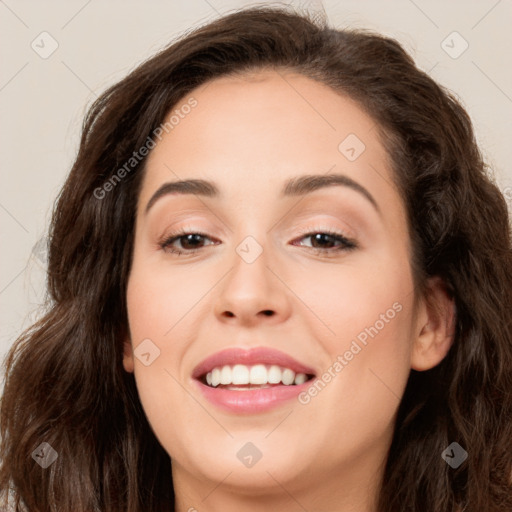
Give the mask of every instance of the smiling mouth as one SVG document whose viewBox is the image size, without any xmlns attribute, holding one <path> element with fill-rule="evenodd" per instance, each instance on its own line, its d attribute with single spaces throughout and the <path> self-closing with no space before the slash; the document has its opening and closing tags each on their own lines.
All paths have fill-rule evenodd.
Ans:
<svg viewBox="0 0 512 512">
<path fill-rule="evenodd" d="M 234 365 L 225 365 L 216 367 L 197 378 L 201 383 L 211 388 L 220 389 L 226 389 L 234 391 L 247 391 L 253 389 L 262 389 L 280 386 L 295 386 L 303 384 L 315 377 L 313 374 L 299 373 L 289 368 L 283 366 L 259 364 L 251 365 L 236 364 Z"/>
</svg>

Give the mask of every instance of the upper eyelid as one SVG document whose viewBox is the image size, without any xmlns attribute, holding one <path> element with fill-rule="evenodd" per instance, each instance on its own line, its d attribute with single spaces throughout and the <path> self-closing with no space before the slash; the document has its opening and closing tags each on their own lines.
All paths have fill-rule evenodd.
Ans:
<svg viewBox="0 0 512 512">
<path fill-rule="evenodd" d="M 293 236 L 305 236 L 320 233 L 328 233 L 349 239 L 356 238 L 344 230 L 339 228 L 319 227 L 313 227 L 311 228 L 298 228 L 298 232 Z M 218 240 L 218 238 L 207 233 L 208 230 L 196 229 L 189 229 L 188 227 L 184 227 L 173 230 L 167 235 L 162 236 L 163 239 L 174 239 L 183 237 L 190 234 L 198 234 L 212 240 Z"/>
<path fill-rule="evenodd" d="M 311 228 L 298 228 L 298 236 L 304 236 L 311 235 L 317 233 L 330 233 L 349 239 L 355 238 L 354 236 L 343 229 L 335 227 L 328 227 L 314 226 Z"/>
</svg>

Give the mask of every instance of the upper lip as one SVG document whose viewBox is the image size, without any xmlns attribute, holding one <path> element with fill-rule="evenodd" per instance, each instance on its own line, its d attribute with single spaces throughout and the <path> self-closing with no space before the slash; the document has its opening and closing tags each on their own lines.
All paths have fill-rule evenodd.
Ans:
<svg viewBox="0 0 512 512">
<path fill-rule="evenodd" d="M 198 379 L 215 368 L 230 365 L 240 364 L 247 365 L 263 364 L 270 365 L 276 365 L 290 369 L 297 373 L 302 373 L 314 375 L 315 371 L 311 368 L 301 363 L 284 352 L 272 348 L 262 347 L 258 347 L 250 349 L 234 348 L 229 348 L 215 353 L 209 356 L 197 365 L 193 370 L 192 377 Z"/>
</svg>

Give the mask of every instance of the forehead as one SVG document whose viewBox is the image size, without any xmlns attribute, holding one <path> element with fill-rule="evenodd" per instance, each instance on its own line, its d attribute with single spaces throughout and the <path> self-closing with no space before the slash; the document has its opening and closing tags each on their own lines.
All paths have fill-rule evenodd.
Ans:
<svg viewBox="0 0 512 512">
<path fill-rule="evenodd" d="M 262 194 L 268 195 L 270 186 L 280 192 L 282 182 L 301 174 L 344 173 L 369 188 L 373 181 L 374 186 L 385 187 L 384 193 L 397 195 L 393 189 L 388 156 L 379 138 L 376 122 L 359 107 L 356 102 L 321 83 L 296 73 L 273 70 L 261 70 L 238 76 L 225 76 L 206 83 L 194 90 L 173 107 L 166 118 L 172 128 L 166 132 L 147 158 L 141 204 L 163 182 L 189 178 L 199 178 L 213 180 L 232 197 Z M 194 108 L 183 108 L 193 100 L 195 104 Z"/>
</svg>

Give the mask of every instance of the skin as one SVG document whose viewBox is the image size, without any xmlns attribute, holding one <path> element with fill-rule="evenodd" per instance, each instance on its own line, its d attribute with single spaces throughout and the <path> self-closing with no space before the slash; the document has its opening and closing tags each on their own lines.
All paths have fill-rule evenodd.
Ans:
<svg viewBox="0 0 512 512">
<path fill-rule="evenodd" d="M 392 180 L 389 159 L 379 139 L 376 123 L 348 98 L 319 83 L 297 74 L 266 70 L 242 76 L 219 78 L 191 92 L 199 104 L 166 135 L 149 155 L 137 211 L 134 255 L 127 293 L 130 338 L 125 341 L 124 370 L 134 372 L 140 398 L 156 436 L 173 461 L 173 478 L 178 512 L 196 511 L 375 511 L 375 501 L 392 435 L 396 412 L 411 368 L 423 371 L 441 362 L 452 342 L 448 328 L 453 319 L 453 307 L 439 279 L 429 281 L 426 297 L 416 297 L 410 265 L 410 243 L 403 201 Z M 332 380 L 305 405 L 294 399 L 277 408 L 258 414 L 235 414 L 218 409 L 199 393 L 190 376 L 195 366 L 206 357 L 227 347 L 274 347 L 314 368 L 318 377 L 330 368 Z M 372 194 L 380 211 L 362 194 L 346 186 L 330 186 L 300 197 L 279 197 L 284 181 L 303 174 L 323 175 L 337 173 L 350 177 Z M 163 196 L 145 213 L 148 200 L 163 183 L 190 178 L 214 180 L 222 195 L 218 198 L 176 194 Z M 332 371 L 333 363 L 350 348 L 353 340 L 397 303 L 402 309 L 338 372 Z M 178 256 L 164 249 L 158 242 L 180 227 L 207 234 L 195 254 Z M 333 252 L 339 243 L 320 242 L 323 253 L 313 250 L 314 240 L 302 233 L 320 233 L 330 229 L 356 241 L 356 249 Z M 350 134 L 355 134 L 367 147 L 356 160 L 350 162 L 337 147 Z M 133 349 L 148 337 L 161 352 L 148 367 L 134 356 Z M 253 236 L 264 252 L 249 265 L 235 249 L 248 236 Z M 245 467 L 235 455 L 250 440 L 263 455 L 252 468 Z M 183 238 L 173 243 L 174 248 L 191 248 Z"/>
</svg>

